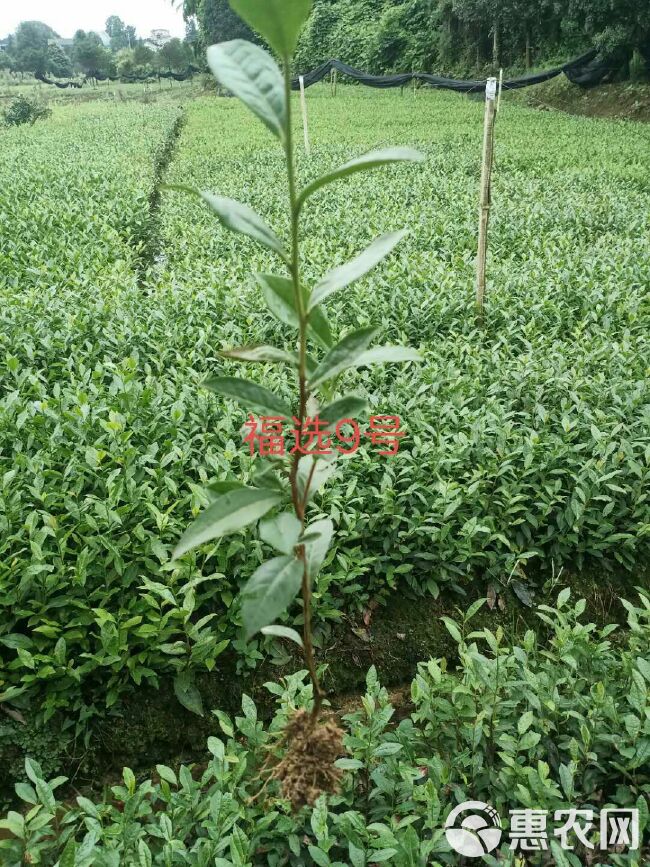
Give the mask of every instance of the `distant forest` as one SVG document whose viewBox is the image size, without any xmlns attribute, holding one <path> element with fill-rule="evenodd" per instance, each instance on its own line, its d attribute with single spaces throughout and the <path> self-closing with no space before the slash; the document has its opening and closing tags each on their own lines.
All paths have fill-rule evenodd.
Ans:
<svg viewBox="0 0 650 867">
<path fill-rule="evenodd" d="M 417 70 L 470 75 L 500 67 L 523 70 L 566 59 L 591 47 L 598 47 L 604 57 L 611 58 L 621 77 L 645 78 L 650 71 L 650 17 L 647 0 L 401 0 L 314 0 L 314 11 L 301 41 L 296 59 L 296 71 L 307 71 L 326 59 L 334 57 L 364 70 L 377 73 Z M 197 21 L 203 43 L 208 44 L 238 37 L 251 38 L 250 32 L 231 10 L 226 0 L 184 0 L 186 19 Z"/>
<path fill-rule="evenodd" d="M 185 40 L 166 37 L 157 43 L 153 36 L 141 38 L 134 27 L 126 24 L 115 14 L 107 19 L 104 33 L 77 31 L 72 39 L 62 39 L 50 26 L 40 21 L 22 21 L 12 35 L 0 40 L 0 70 L 7 70 L 16 74 L 50 75 L 61 78 L 98 73 L 109 76 L 134 76 L 153 75 L 164 70 L 183 70 L 196 61 L 195 46 L 197 39 L 193 21 L 189 21 Z"/>
</svg>

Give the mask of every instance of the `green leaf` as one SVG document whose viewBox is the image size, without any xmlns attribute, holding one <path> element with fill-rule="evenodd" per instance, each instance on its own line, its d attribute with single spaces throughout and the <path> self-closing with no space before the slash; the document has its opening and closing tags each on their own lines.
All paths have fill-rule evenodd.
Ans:
<svg viewBox="0 0 650 867">
<path fill-rule="evenodd" d="M 40 802 L 42 803 L 48 812 L 53 813 L 56 811 L 56 802 L 55 797 L 51 788 L 47 782 L 39 778 L 35 783 L 35 789 Z"/>
<path fill-rule="evenodd" d="M 642 794 L 637 797 L 636 806 L 639 812 L 639 831 L 641 835 L 648 826 L 649 813 L 649 809 L 647 797 Z"/>
<path fill-rule="evenodd" d="M 246 719 L 253 722 L 257 721 L 257 709 L 255 703 L 251 697 L 244 693 L 242 696 L 241 702 L 242 710 Z"/>
<path fill-rule="evenodd" d="M 567 603 L 570 597 L 571 591 L 569 587 L 565 588 L 559 593 L 557 601 L 557 608 L 560 609 Z"/>
<path fill-rule="evenodd" d="M 77 846 L 74 838 L 70 838 L 65 847 L 58 863 L 59 867 L 75 867 L 76 861 Z"/>
<path fill-rule="evenodd" d="M 467 611 L 464 616 L 466 622 L 473 618 L 479 610 L 483 607 L 487 600 L 484 598 L 480 598 L 482 599 L 475 600 L 469 607 Z"/>
<path fill-rule="evenodd" d="M 181 704 L 193 713 L 204 716 L 202 699 L 201 695 L 194 681 L 193 675 L 190 671 L 186 670 L 181 672 L 174 678 L 174 689 L 176 696 Z"/>
<path fill-rule="evenodd" d="M 569 859 L 565 850 L 561 847 L 559 842 L 555 840 L 550 840 L 550 847 L 555 867 L 572 867 L 572 863 Z"/>
<path fill-rule="evenodd" d="M 158 764 L 160 765 L 156 765 L 156 770 L 161 779 L 174 786 L 178 786 L 178 781 L 175 773 L 172 769 L 167 766 Z"/>
<path fill-rule="evenodd" d="M 310 380 L 309 385 L 310 389 L 314 389 L 336 376 L 344 370 L 354 365 L 359 357 L 364 352 L 376 333 L 376 328 L 370 327 L 357 330 L 348 334 L 334 347 L 328 352 L 317 368 Z"/>
<path fill-rule="evenodd" d="M 286 256 L 282 242 L 255 211 L 248 206 L 233 199 L 222 197 L 206 192 L 201 192 L 201 196 L 208 204 L 217 216 L 219 220 L 224 226 L 232 231 L 249 237 L 269 249 L 277 253 L 282 257 Z"/>
<path fill-rule="evenodd" d="M 212 503 L 190 526 L 182 536 L 172 555 L 172 559 L 177 559 L 192 548 L 242 529 L 260 518 L 281 501 L 280 492 L 257 488 L 241 488 L 225 494 Z"/>
<path fill-rule="evenodd" d="M 132 770 L 127 767 L 123 767 L 123 778 L 124 782 L 129 794 L 133 795 L 135 791 L 136 787 L 136 779 L 134 774 Z"/>
<path fill-rule="evenodd" d="M 255 276 L 262 290 L 266 302 L 269 308 L 279 321 L 294 328 L 299 329 L 299 318 L 296 310 L 295 295 L 292 281 L 287 277 L 271 274 L 259 273 Z M 325 312 L 320 308 L 314 308 L 309 315 L 309 325 L 312 336 L 326 349 L 330 348 L 333 342 L 331 331 Z"/>
<path fill-rule="evenodd" d="M 152 867 L 152 854 L 150 849 L 146 842 L 141 838 L 138 842 L 138 867 Z"/>
<path fill-rule="evenodd" d="M 324 519 L 312 523 L 306 528 L 305 535 L 318 534 L 317 538 L 305 543 L 305 551 L 307 562 L 307 568 L 310 581 L 314 580 L 318 574 L 325 559 L 331 543 L 334 531 L 334 525 L 330 519 Z"/>
<path fill-rule="evenodd" d="M 310 854 L 312 862 L 320 867 L 328 867 L 331 863 L 329 858 L 325 852 L 317 846 L 309 845 L 308 850 Z"/>
<path fill-rule="evenodd" d="M 230 4 L 233 10 L 254 30 L 262 36 L 273 50 L 287 61 L 294 52 L 302 29 L 311 12 L 312 0 L 243 0 L 231 0 Z"/>
<path fill-rule="evenodd" d="M 636 663 L 638 669 L 648 682 L 650 683 L 650 661 L 641 657 L 636 657 Z"/>
<path fill-rule="evenodd" d="M 421 355 L 415 350 L 409 347 L 391 346 L 382 346 L 380 347 L 374 347 L 361 354 L 354 363 L 354 367 L 357 368 L 378 363 L 400 363 L 412 361 L 419 362 L 423 360 Z"/>
<path fill-rule="evenodd" d="M 366 412 L 367 408 L 367 400 L 352 395 L 348 395 L 333 402 L 319 412 L 319 419 L 326 421 L 329 426 L 333 426 L 344 419 L 354 419 Z"/>
<path fill-rule="evenodd" d="M 231 198 L 218 196 L 212 193 L 183 185 L 167 185 L 163 188 L 184 192 L 200 198 L 209 205 L 223 226 L 236 233 L 247 236 L 276 253 L 286 260 L 286 253 L 281 241 L 258 214 L 247 205 Z"/>
<path fill-rule="evenodd" d="M 25 821 L 22 815 L 14 811 L 9 811 L 7 815 L 6 819 L 0 821 L 0 829 L 5 829 L 19 839 L 25 839 Z"/>
<path fill-rule="evenodd" d="M 461 643 L 462 641 L 462 636 L 457 626 L 454 621 L 447 617 L 443 617 L 441 618 L 452 637 L 456 642 Z"/>
<path fill-rule="evenodd" d="M 534 720 L 534 715 L 532 711 L 526 711 L 520 718 L 518 722 L 518 731 L 519 735 L 523 735 L 530 727 Z"/>
<path fill-rule="evenodd" d="M 274 466 L 270 461 L 261 458 L 256 465 L 255 471 L 251 479 L 251 483 L 254 487 L 261 488 L 274 489 L 283 492 L 285 488 L 283 481 L 278 475 Z"/>
<path fill-rule="evenodd" d="M 0 644 L 1 644 L 11 649 L 15 649 L 19 648 L 26 649 L 30 648 L 33 644 L 33 640 L 29 637 L 18 633 L 10 633 L 0 638 Z"/>
<path fill-rule="evenodd" d="M 375 757 L 381 757 L 395 755 L 402 751 L 402 745 L 396 742 L 389 742 L 385 741 L 375 748 L 372 754 Z"/>
<path fill-rule="evenodd" d="M 511 582 L 511 588 L 522 603 L 531 608 L 534 604 L 534 598 L 529 587 L 516 579 Z"/>
<path fill-rule="evenodd" d="M 225 757 L 225 747 L 223 742 L 219 739 L 213 736 L 210 736 L 207 741 L 207 745 L 209 750 L 214 757 L 222 761 Z"/>
<path fill-rule="evenodd" d="M 262 540 L 284 554 L 290 555 L 297 544 L 303 527 L 300 522 L 292 512 L 285 512 L 264 520 L 259 524 L 259 535 Z"/>
<path fill-rule="evenodd" d="M 354 845 L 353 841 L 348 841 L 348 854 L 351 867 L 366 867 L 367 863 L 364 850 Z"/>
<path fill-rule="evenodd" d="M 295 295 L 292 280 L 283 276 L 256 272 L 255 277 L 262 290 L 266 302 L 269 308 L 279 321 L 287 325 L 297 328 L 299 327 L 299 320 L 295 305 Z"/>
<path fill-rule="evenodd" d="M 212 482 L 206 487 L 205 492 L 210 502 L 213 502 L 221 496 L 234 490 L 240 489 L 246 486 L 241 481 L 235 480 L 223 480 Z"/>
<path fill-rule="evenodd" d="M 347 758 L 346 757 L 337 759 L 334 764 L 334 766 L 343 770 L 356 770 L 360 769 L 364 767 L 363 762 L 357 759 Z"/>
<path fill-rule="evenodd" d="M 291 556 L 282 556 L 270 560 L 264 563 L 255 571 L 242 592 L 242 618 L 248 639 L 264 627 L 272 624 L 275 619 L 287 609 L 295 597 L 301 585 L 303 570 L 303 565 L 301 561 Z"/>
<path fill-rule="evenodd" d="M 297 366 L 298 362 L 296 356 L 292 355 L 284 350 L 272 346 L 262 345 L 263 346 L 244 347 L 221 351 L 219 354 L 223 357 L 245 362 L 256 362 L 287 363 L 293 366 Z"/>
<path fill-rule="evenodd" d="M 35 784 L 39 780 L 43 780 L 43 773 L 40 764 L 33 759 L 26 757 L 24 764 L 26 774 L 30 781 Z"/>
<path fill-rule="evenodd" d="M 384 848 L 386 849 L 376 850 L 372 851 L 369 856 L 371 860 L 371 863 L 382 863 L 391 860 L 396 855 L 398 850 L 394 848 Z"/>
<path fill-rule="evenodd" d="M 325 312 L 322 307 L 315 307 L 310 312 L 308 316 L 308 323 L 311 333 L 323 348 L 328 349 L 332 347 L 334 342 L 329 323 Z"/>
<path fill-rule="evenodd" d="M 247 408 L 254 409 L 266 414 L 291 418 L 292 414 L 291 407 L 271 391 L 251 381 L 236 377 L 224 376 L 226 377 L 212 377 L 204 382 L 203 386 L 213 392 L 235 400 Z"/>
<path fill-rule="evenodd" d="M 383 235 L 377 239 L 358 256 L 346 263 L 330 271 L 315 287 L 310 298 L 309 309 L 314 308 L 337 291 L 346 287 L 362 277 L 381 262 L 407 234 L 407 230 L 401 230 Z"/>
<path fill-rule="evenodd" d="M 298 466 L 297 481 L 300 497 L 305 499 L 305 490 L 309 481 L 309 492 L 305 501 L 309 502 L 323 486 L 336 470 L 337 466 L 336 461 L 339 454 L 333 453 L 332 455 L 322 456 L 316 456 L 308 455 L 301 457 Z"/>
<path fill-rule="evenodd" d="M 17 795 L 20 799 L 30 804 L 35 805 L 37 802 L 37 797 L 33 787 L 25 783 L 20 782 L 15 784 L 14 788 Z"/>
<path fill-rule="evenodd" d="M 347 163 L 332 172 L 320 177 L 303 189 L 298 198 L 298 208 L 301 208 L 305 201 L 324 186 L 335 181 L 365 170 L 377 168 L 389 164 L 406 161 L 415 162 L 421 162 L 425 159 L 423 154 L 411 148 L 403 147 L 390 147 L 370 152 Z"/>
<path fill-rule="evenodd" d="M 282 72 L 273 58 L 260 47 L 244 40 L 237 39 L 209 47 L 207 51 L 207 60 L 213 75 L 219 83 L 230 91 L 248 107 L 280 140 L 284 140 L 287 120 L 287 109 Z M 256 4 L 261 7 L 267 5 L 267 1 L 263 4 Z"/>
<path fill-rule="evenodd" d="M 528 731 L 522 738 L 519 744 L 519 750 L 529 750 L 536 746 L 539 742 L 541 740 L 541 736 L 538 732 Z"/>
<path fill-rule="evenodd" d="M 9 686 L 7 689 L 0 693 L 0 703 L 8 702 L 25 692 L 27 688 L 26 686 Z M 39 627 L 34 630 L 44 632 L 45 627 Z"/>
<path fill-rule="evenodd" d="M 261 634 L 289 639 L 297 644 L 301 647 L 304 645 L 301 637 L 297 631 L 291 628 L 280 625 L 274 624 L 272 625 L 266 626 L 261 629 Z"/>
<path fill-rule="evenodd" d="M 562 763 L 559 767 L 559 776 L 563 791 L 569 801 L 572 800 L 574 788 L 574 772 L 572 767 Z"/>
</svg>

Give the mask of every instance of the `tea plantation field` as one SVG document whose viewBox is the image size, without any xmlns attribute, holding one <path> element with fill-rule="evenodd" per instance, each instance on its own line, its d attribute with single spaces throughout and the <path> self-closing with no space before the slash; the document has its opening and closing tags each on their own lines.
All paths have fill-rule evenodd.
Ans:
<svg viewBox="0 0 650 867">
<path fill-rule="evenodd" d="M 476 324 L 472 299 L 483 105 L 455 95 L 369 92 L 343 88 L 335 100 L 324 87 L 308 92 L 313 153 L 299 158 L 305 180 L 375 146 L 413 144 L 426 154 L 426 162 L 336 185 L 305 210 L 307 277 L 349 258 L 381 233 L 406 225 L 411 233 L 386 264 L 327 305 L 336 333 L 379 322 L 378 341 L 419 347 L 425 363 L 347 373 L 345 385 L 367 398 L 374 414 L 400 415 L 406 434 L 397 457 L 386 459 L 367 445 L 341 467 L 321 506 L 336 523 L 336 541 L 315 592 L 320 627 L 396 590 L 444 597 L 475 584 L 509 584 L 524 601 L 531 597 L 533 566 L 545 573 L 594 561 L 639 576 L 650 556 L 650 208 L 650 126 L 570 118 L 505 104 L 498 120 L 487 312 L 483 327 Z M 33 719 L 63 714 L 62 730 L 85 732 L 87 720 L 118 704 L 124 690 L 182 671 L 214 670 L 229 643 L 251 667 L 263 652 L 284 653 L 270 637 L 244 644 L 239 627 L 237 589 L 262 559 L 260 541 L 241 533 L 170 566 L 170 552 L 193 515 L 206 503 L 205 483 L 250 475 L 253 463 L 238 434 L 246 414 L 199 388 L 207 373 L 235 371 L 216 352 L 239 343 L 281 343 L 286 333 L 267 313 L 250 272 L 270 269 L 266 254 L 219 227 L 209 209 L 171 190 L 158 190 L 160 182 L 191 184 L 248 202 L 282 235 L 286 210 L 282 156 L 266 131 L 234 100 L 203 97 L 186 105 L 181 129 L 178 107 L 132 103 L 67 106 L 36 127 L 0 132 L 0 700 Z M 251 371 L 283 397 L 292 393 L 276 366 Z"/>
</svg>

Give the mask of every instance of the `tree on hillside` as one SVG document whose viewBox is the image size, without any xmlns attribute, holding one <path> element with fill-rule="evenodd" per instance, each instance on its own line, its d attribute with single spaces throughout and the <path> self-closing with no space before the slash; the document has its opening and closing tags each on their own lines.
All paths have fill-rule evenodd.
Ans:
<svg viewBox="0 0 650 867">
<path fill-rule="evenodd" d="M 117 53 L 115 57 L 116 67 L 117 74 L 122 78 L 128 78 L 136 74 L 136 66 L 134 58 L 134 51 L 128 48 L 124 48 Z"/>
<path fill-rule="evenodd" d="M 186 20 L 186 30 L 185 43 L 187 46 L 189 51 L 192 55 L 192 60 L 196 60 L 200 56 L 201 42 L 200 35 L 197 24 L 196 19 L 192 17 Z"/>
<path fill-rule="evenodd" d="M 501 26 L 503 14 L 499 0 L 453 0 L 453 12 L 465 26 L 473 29 L 476 34 L 475 39 L 478 43 L 480 33 L 488 33 L 492 40 L 492 64 L 497 67 L 501 61 L 500 48 Z M 477 54 L 477 62 L 480 57 L 480 50 Z"/>
<path fill-rule="evenodd" d="M 159 64 L 163 68 L 171 70 L 181 70 L 186 69 L 190 61 L 190 55 L 188 47 L 178 38 L 174 38 L 165 44 L 158 53 Z"/>
<path fill-rule="evenodd" d="M 112 59 L 110 52 L 104 48 L 98 35 L 91 32 L 87 33 L 82 30 L 75 32 L 73 50 L 73 58 L 78 67 L 87 75 L 91 74 L 96 71 L 104 73 L 110 71 Z"/>
<path fill-rule="evenodd" d="M 610 0 L 563 0 L 567 16 L 580 22 L 585 32 L 592 37 L 605 52 L 613 54 L 647 46 L 650 42 L 650 18 L 647 0 L 621 0 L 615 4 L 615 10 Z"/>
<path fill-rule="evenodd" d="M 133 51 L 134 62 L 137 68 L 138 67 L 143 71 L 151 71 L 156 63 L 157 53 L 147 46 L 140 44 L 135 47 Z"/>
<path fill-rule="evenodd" d="M 15 39 L 15 64 L 17 69 L 23 72 L 27 72 L 44 74 L 48 69 L 48 54 L 49 40 L 58 38 L 56 32 L 46 24 L 38 21 L 27 21 L 20 24 L 16 30 Z"/>
<path fill-rule="evenodd" d="M 114 53 L 126 48 L 132 47 L 129 43 L 129 37 L 126 26 L 120 17 L 116 15 L 112 15 L 106 20 L 105 27 L 106 32 L 111 41 L 111 49 Z"/>
<path fill-rule="evenodd" d="M 184 14 L 187 19 L 195 17 L 198 22 L 203 42 L 206 46 L 212 44 L 233 39 L 244 39 L 254 41 L 259 41 L 250 29 L 231 8 L 228 0 L 185 0 L 183 7 Z"/>
<path fill-rule="evenodd" d="M 530 66 L 570 57 L 593 46 L 600 48 L 603 56 L 611 58 L 613 70 L 623 66 L 635 48 L 645 60 L 650 74 L 650 18 L 647 0 L 472 0 L 313 0 L 313 11 L 301 37 L 295 59 L 296 70 L 305 71 L 333 56 L 371 72 L 408 71 L 417 68 L 466 77 L 486 74 L 486 63 L 496 72 L 500 66 Z M 187 22 L 196 20 L 200 31 L 201 53 L 208 44 L 234 38 L 251 38 L 248 29 L 231 10 L 227 0 L 179 0 Z"/>
<path fill-rule="evenodd" d="M 73 72 L 71 59 L 61 46 L 55 43 L 48 45 L 47 60 L 47 71 L 53 75 L 59 77 L 71 77 Z"/>
</svg>

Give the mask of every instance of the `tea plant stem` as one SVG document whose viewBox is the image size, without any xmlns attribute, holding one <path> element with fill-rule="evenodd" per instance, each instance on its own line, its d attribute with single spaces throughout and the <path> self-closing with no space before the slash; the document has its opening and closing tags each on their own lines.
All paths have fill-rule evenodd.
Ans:
<svg viewBox="0 0 650 867">
<path fill-rule="evenodd" d="M 301 456 L 302 427 L 305 421 L 308 396 L 307 389 L 306 361 L 307 349 L 307 314 L 300 283 L 299 230 L 299 211 L 294 160 L 291 106 L 291 82 L 289 66 L 285 62 L 284 69 L 284 78 L 287 113 L 285 148 L 288 177 L 291 221 L 291 243 L 290 270 L 299 324 L 299 355 L 298 372 L 300 399 L 299 414 L 299 423 L 297 427 L 297 448 L 293 461 L 290 474 L 292 496 L 295 512 L 304 530 L 305 522 L 305 511 L 309 489 L 313 475 L 313 465 L 302 499 L 298 487 L 298 467 Z M 298 556 L 303 565 L 302 587 L 303 609 L 303 652 L 313 687 L 314 701 L 311 717 L 315 723 L 319 715 L 322 701 L 322 694 L 315 665 L 311 631 L 311 586 L 304 544 L 298 547 Z"/>
</svg>

